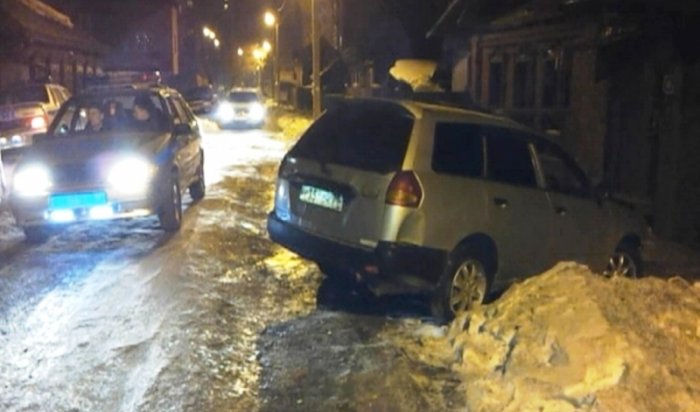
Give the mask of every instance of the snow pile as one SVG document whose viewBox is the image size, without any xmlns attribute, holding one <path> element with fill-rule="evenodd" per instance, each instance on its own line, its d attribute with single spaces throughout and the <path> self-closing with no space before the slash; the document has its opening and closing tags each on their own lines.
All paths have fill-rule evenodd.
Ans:
<svg viewBox="0 0 700 412">
<path fill-rule="evenodd" d="M 402 81 L 410 85 L 413 90 L 417 92 L 438 92 L 443 91 L 440 87 L 431 80 L 437 68 L 437 62 L 429 60 L 424 60 L 404 59 L 402 60 L 397 60 L 390 70 L 390 75 L 397 80 Z"/>
<path fill-rule="evenodd" d="M 500 300 L 458 317 L 450 326 L 447 337 L 456 358 L 453 368 L 462 375 L 469 411 L 681 411 L 700 410 L 700 283 L 692 286 L 677 277 L 668 281 L 650 277 L 638 280 L 603 278 L 576 264 L 561 263 L 548 272 L 515 285 Z"/>
</svg>

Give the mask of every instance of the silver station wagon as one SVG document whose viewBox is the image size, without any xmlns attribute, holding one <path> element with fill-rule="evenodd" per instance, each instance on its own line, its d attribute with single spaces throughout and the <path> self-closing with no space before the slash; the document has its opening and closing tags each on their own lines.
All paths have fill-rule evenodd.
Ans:
<svg viewBox="0 0 700 412">
<path fill-rule="evenodd" d="M 560 260 L 578 261 L 609 275 L 638 276 L 642 271 L 640 247 L 646 224 L 633 210 L 592 189 L 588 179 L 570 156 L 548 139 L 511 120 L 479 112 L 420 103 L 366 99 L 347 99 L 336 103 L 315 122 L 288 153 L 280 164 L 274 209 L 268 216 L 268 230 L 272 240 L 317 263 L 327 275 L 347 276 L 365 283 L 376 294 L 428 292 L 433 295 L 433 311 L 438 318 L 447 319 L 482 302 L 490 292 L 504 289 L 514 281 L 542 272 Z"/>
</svg>

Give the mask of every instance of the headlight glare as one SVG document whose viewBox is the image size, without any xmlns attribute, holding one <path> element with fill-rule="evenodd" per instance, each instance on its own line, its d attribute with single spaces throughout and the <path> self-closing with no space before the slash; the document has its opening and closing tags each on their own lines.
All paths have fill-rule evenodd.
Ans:
<svg viewBox="0 0 700 412">
<path fill-rule="evenodd" d="M 228 122 L 232 120 L 234 116 L 234 111 L 233 106 L 227 102 L 223 102 L 219 104 L 217 109 L 216 116 L 219 120 L 224 122 Z"/>
<path fill-rule="evenodd" d="M 121 194 L 132 195 L 143 195 L 149 186 L 155 172 L 155 166 L 146 160 L 136 156 L 122 158 L 116 161 L 109 170 L 107 181 L 110 187 Z"/>
<path fill-rule="evenodd" d="M 256 103 L 251 106 L 250 110 L 250 114 L 251 118 L 255 121 L 260 121 L 264 119 L 265 115 L 265 108 L 262 104 L 258 103 Z"/>
<path fill-rule="evenodd" d="M 13 191 L 16 192 L 19 196 L 28 197 L 34 197 L 48 194 L 49 191 L 52 186 L 51 176 L 49 170 L 44 166 L 35 164 L 22 167 L 15 173 L 13 181 Z"/>
</svg>

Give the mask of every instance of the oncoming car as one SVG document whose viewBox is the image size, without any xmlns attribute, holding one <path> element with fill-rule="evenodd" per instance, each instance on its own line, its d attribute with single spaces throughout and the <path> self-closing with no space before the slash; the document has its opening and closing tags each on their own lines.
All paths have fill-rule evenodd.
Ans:
<svg viewBox="0 0 700 412">
<path fill-rule="evenodd" d="M 226 98 L 220 102 L 215 113 L 216 119 L 222 127 L 230 126 L 249 127 L 261 127 L 264 125 L 266 116 L 266 109 L 264 105 L 264 99 L 260 92 L 255 89 L 232 89 Z"/>
<path fill-rule="evenodd" d="M 178 231 L 182 221 L 182 192 L 187 188 L 193 200 L 201 200 L 205 196 L 204 157 L 199 129 L 196 119 L 180 95 L 174 90 L 162 87 L 114 88 L 81 95 L 73 98 L 63 105 L 50 127 L 47 134 L 38 138 L 33 146 L 26 150 L 18 164 L 11 183 L 10 206 L 16 221 L 22 227 L 29 241 L 42 241 L 49 235 L 53 226 L 80 221 L 138 217 L 156 214 L 163 229 L 167 231 Z"/>
</svg>

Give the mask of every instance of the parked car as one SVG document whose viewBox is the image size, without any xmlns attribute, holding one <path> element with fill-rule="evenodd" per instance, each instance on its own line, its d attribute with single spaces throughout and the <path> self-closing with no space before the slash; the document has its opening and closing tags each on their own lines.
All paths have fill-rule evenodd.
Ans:
<svg viewBox="0 0 700 412">
<path fill-rule="evenodd" d="M 200 86 L 188 90 L 184 93 L 184 97 L 192 110 L 196 114 L 204 114 L 211 113 L 217 105 L 218 97 L 213 87 L 211 85 L 207 86 Z"/>
<path fill-rule="evenodd" d="M 182 221 L 182 192 L 186 188 L 195 202 L 205 196 L 204 169 L 204 157 L 197 120 L 178 91 L 164 87 L 115 88 L 99 90 L 74 97 L 64 104 L 51 125 L 46 135 L 39 137 L 33 146 L 25 151 L 14 173 L 9 203 L 17 224 L 21 226 L 29 241 L 42 241 L 50 234 L 53 227 L 71 222 L 157 215 L 164 231 L 178 231 Z"/>
<path fill-rule="evenodd" d="M 229 92 L 227 97 L 219 103 L 216 113 L 216 118 L 220 125 L 224 127 L 263 127 L 266 117 L 266 109 L 264 103 L 264 98 L 259 90 L 247 88 L 234 88 Z"/>
<path fill-rule="evenodd" d="M 26 84 L 13 86 L 0 92 L 0 151 L 8 149 L 31 145 L 35 134 L 46 132 L 47 127 L 60 107 L 71 95 L 67 89 L 58 84 Z"/>
<path fill-rule="evenodd" d="M 610 275 L 638 276 L 641 272 L 640 244 L 645 228 L 644 220 L 630 209 L 593 190 L 588 179 L 573 159 L 555 143 L 511 120 L 479 112 L 411 102 L 353 99 L 338 102 L 316 121 L 285 156 L 279 168 L 274 209 L 267 218 L 270 239 L 317 263 L 326 274 L 353 276 L 378 294 L 427 292 L 433 295 L 433 312 L 444 320 L 481 302 L 493 291 L 501 290 L 515 281 L 541 272 L 560 260 L 576 260 Z"/>
</svg>

